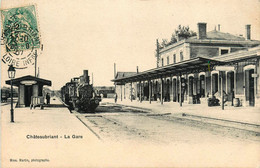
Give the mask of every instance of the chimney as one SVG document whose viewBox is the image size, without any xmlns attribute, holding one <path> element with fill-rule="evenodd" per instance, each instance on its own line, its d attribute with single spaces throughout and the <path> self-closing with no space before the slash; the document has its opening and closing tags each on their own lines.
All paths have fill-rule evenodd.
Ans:
<svg viewBox="0 0 260 168">
<path fill-rule="evenodd" d="M 138 66 L 136 67 L 137 69 L 137 73 L 139 73 Z"/>
<path fill-rule="evenodd" d="M 251 38 L 251 25 L 247 24 L 249 25 L 245 25 L 246 34 L 245 35 L 246 40 L 250 40 Z"/>
<path fill-rule="evenodd" d="M 218 31 L 220 31 L 220 24 L 218 24 Z"/>
<path fill-rule="evenodd" d="M 206 30 L 207 32 L 206 27 L 206 23 L 199 23 L 197 24 L 198 26 L 197 39 L 205 39 L 207 36 Z"/>
<path fill-rule="evenodd" d="M 156 39 L 156 56 L 157 60 L 156 58 L 157 69 L 159 66 L 160 56 L 159 52 L 160 48 L 160 45 L 158 39 Z"/>
</svg>

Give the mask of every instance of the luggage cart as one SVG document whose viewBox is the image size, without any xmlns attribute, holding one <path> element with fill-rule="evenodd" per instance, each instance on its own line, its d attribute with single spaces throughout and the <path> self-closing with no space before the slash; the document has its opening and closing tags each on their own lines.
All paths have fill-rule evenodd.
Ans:
<svg viewBox="0 0 260 168">
<path fill-rule="evenodd" d="M 44 103 L 44 97 L 42 96 L 32 96 L 31 99 L 30 109 L 34 108 L 34 109 L 38 106 L 41 108 L 39 109 L 44 109 L 44 105 L 43 107 Z"/>
</svg>

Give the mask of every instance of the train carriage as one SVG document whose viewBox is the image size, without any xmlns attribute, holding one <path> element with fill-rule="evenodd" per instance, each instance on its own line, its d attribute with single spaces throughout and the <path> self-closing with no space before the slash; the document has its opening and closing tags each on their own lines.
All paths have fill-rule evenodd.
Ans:
<svg viewBox="0 0 260 168">
<path fill-rule="evenodd" d="M 10 90 L 6 89 L 3 89 L 2 87 L 1 92 L 1 102 L 7 102 L 7 100 L 10 96 Z"/>
</svg>

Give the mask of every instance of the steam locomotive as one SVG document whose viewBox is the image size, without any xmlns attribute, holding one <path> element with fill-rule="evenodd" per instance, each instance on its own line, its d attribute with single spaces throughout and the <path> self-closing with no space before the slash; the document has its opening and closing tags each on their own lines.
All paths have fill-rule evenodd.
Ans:
<svg viewBox="0 0 260 168">
<path fill-rule="evenodd" d="M 66 105 L 67 105 L 70 110 L 75 110 L 79 112 L 94 112 L 95 110 L 98 106 L 100 101 L 101 101 L 101 97 L 96 95 L 92 85 L 89 82 L 88 70 L 84 70 L 82 76 L 71 79 L 71 81 L 67 83 L 61 89 L 61 98 Z"/>
</svg>

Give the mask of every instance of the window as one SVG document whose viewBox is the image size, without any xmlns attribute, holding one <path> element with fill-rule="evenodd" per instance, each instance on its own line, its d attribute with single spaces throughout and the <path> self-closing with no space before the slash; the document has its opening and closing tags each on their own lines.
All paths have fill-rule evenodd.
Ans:
<svg viewBox="0 0 260 168">
<path fill-rule="evenodd" d="M 162 57 L 161 61 L 161 65 L 164 66 L 164 59 Z"/>
<path fill-rule="evenodd" d="M 169 65 L 169 56 L 167 56 L 167 65 Z"/>
<path fill-rule="evenodd" d="M 230 53 L 230 48 L 229 48 L 223 47 L 225 48 L 219 48 L 219 55 L 221 55 L 225 54 Z"/>
<path fill-rule="evenodd" d="M 176 63 L 176 54 L 173 54 L 173 63 Z"/>
<path fill-rule="evenodd" d="M 226 49 L 221 49 L 221 55 L 228 53 L 228 50 Z"/>
<path fill-rule="evenodd" d="M 183 61 L 183 51 L 181 51 L 180 54 L 180 61 Z"/>
</svg>

